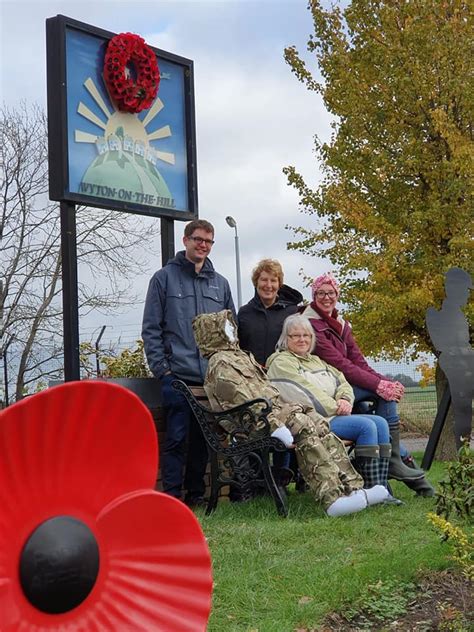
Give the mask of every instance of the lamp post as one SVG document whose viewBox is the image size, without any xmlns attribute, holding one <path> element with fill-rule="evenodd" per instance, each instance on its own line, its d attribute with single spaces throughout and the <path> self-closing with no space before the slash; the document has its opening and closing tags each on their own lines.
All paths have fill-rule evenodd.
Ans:
<svg viewBox="0 0 474 632">
<path fill-rule="evenodd" d="M 237 228 L 237 223 L 233 217 L 227 215 L 226 222 L 230 227 L 235 229 L 235 248 L 236 266 L 237 288 L 237 298 L 238 308 L 239 310 L 242 304 L 241 293 L 241 282 L 240 263 L 239 244 L 239 240 Z"/>
</svg>

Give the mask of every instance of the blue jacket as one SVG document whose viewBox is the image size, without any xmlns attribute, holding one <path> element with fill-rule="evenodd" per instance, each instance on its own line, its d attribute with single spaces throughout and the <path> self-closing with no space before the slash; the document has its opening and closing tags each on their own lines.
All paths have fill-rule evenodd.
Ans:
<svg viewBox="0 0 474 632">
<path fill-rule="evenodd" d="M 184 381 L 203 383 L 207 367 L 207 360 L 200 356 L 194 337 L 191 320 L 198 314 L 218 312 L 224 309 L 231 309 L 235 317 L 235 310 L 228 281 L 221 275 L 216 272 L 210 260 L 206 259 L 200 272 L 196 274 L 194 264 L 185 258 L 184 251 L 181 251 L 151 278 L 146 299 L 143 319 L 142 336 L 148 364 L 155 377 L 159 378 L 168 370 Z"/>
</svg>

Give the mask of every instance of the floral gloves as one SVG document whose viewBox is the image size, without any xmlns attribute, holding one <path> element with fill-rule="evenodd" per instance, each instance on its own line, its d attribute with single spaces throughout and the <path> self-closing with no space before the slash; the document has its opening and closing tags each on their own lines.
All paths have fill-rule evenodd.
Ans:
<svg viewBox="0 0 474 632">
<path fill-rule="evenodd" d="M 404 393 L 404 386 L 399 382 L 393 382 L 386 380 L 381 380 L 377 386 L 376 393 L 386 401 L 400 401 L 400 400 Z"/>
</svg>

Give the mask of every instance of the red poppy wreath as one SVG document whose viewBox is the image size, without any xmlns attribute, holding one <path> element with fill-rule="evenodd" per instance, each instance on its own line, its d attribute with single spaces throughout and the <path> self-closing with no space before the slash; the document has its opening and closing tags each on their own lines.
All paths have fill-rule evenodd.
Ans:
<svg viewBox="0 0 474 632">
<path fill-rule="evenodd" d="M 0 417 L 0 631 L 70 632 L 80 630 L 133 630 L 137 632 L 192 632 L 205 630 L 209 615 L 212 585 L 210 556 L 204 536 L 194 514 L 180 501 L 152 490 L 158 466 L 156 433 L 150 413 L 134 394 L 119 386 L 97 382 L 74 382 L 45 390 L 4 410 Z"/>
<path fill-rule="evenodd" d="M 110 95 L 115 102 L 119 110 L 132 113 L 137 113 L 151 106 L 157 95 L 160 79 L 160 75 L 155 53 L 145 42 L 143 38 L 138 35 L 130 33 L 122 33 L 113 37 L 108 44 L 104 62 L 104 79 Z M 130 65 L 134 66 L 134 74 L 130 70 Z"/>
</svg>

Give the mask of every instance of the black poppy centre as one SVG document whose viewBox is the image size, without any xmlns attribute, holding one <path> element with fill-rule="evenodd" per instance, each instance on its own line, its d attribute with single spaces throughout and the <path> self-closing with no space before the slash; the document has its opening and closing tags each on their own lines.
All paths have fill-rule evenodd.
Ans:
<svg viewBox="0 0 474 632">
<path fill-rule="evenodd" d="M 40 611 L 51 614 L 59 614 L 68 612 L 82 603 L 94 587 L 99 569 L 99 550 L 95 536 L 86 524 L 75 518 L 68 516 L 57 516 L 42 523 L 35 529 L 26 542 L 20 557 L 20 582 L 24 593 L 29 602 Z"/>
</svg>

